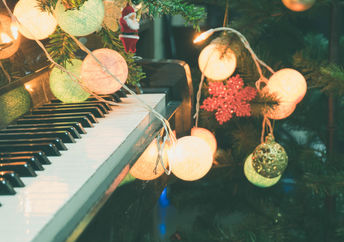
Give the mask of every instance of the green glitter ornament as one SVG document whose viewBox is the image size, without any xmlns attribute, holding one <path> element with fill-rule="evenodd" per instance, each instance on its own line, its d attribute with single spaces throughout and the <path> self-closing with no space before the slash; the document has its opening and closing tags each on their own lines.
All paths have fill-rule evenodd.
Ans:
<svg viewBox="0 0 344 242">
<path fill-rule="evenodd" d="M 268 178 L 272 178 L 280 176 L 286 168 L 288 163 L 288 157 L 283 147 L 275 141 L 273 135 L 270 133 L 266 138 L 265 142 L 260 144 L 255 149 L 252 154 L 252 165 L 256 172 L 262 176 Z"/>
</svg>

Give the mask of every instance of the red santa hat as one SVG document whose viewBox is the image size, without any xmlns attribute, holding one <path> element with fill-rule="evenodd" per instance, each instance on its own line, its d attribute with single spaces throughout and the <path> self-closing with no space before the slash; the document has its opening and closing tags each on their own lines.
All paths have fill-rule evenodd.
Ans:
<svg viewBox="0 0 344 242">
<path fill-rule="evenodd" d="M 123 8 L 122 13 L 122 18 L 129 17 L 134 14 L 136 14 L 134 8 L 129 5 L 129 2 L 125 8 Z"/>
</svg>

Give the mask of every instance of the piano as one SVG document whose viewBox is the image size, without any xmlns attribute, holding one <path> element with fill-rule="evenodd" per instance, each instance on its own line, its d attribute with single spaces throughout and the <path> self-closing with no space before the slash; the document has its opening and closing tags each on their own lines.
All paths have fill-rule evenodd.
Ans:
<svg viewBox="0 0 344 242">
<path fill-rule="evenodd" d="M 0 88 L 0 205 L 0 241 L 8 242 L 17 241 L 75 241 L 116 189 L 140 155 L 161 130 L 162 124 L 156 117 L 140 105 L 134 97 L 121 92 L 110 95 L 103 95 L 104 99 L 116 101 L 120 104 L 111 106 L 91 98 L 82 103 L 65 105 L 54 99 L 48 85 L 49 69 L 46 67 L 32 74 Z M 187 134 L 191 128 L 192 98 L 192 84 L 189 66 L 184 61 L 170 60 L 158 61 L 152 60 L 139 60 L 148 77 L 142 81 L 139 97 L 168 120 L 178 136 Z"/>
</svg>

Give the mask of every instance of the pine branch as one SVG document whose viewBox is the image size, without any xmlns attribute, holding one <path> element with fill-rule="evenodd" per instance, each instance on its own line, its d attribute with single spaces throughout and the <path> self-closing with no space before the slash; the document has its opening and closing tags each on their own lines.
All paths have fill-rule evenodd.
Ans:
<svg viewBox="0 0 344 242">
<path fill-rule="evenodd" d="M 56 62 L 61 65 L 66 66 L 67 62 L 71 63 L 71 59 L 72 59 L 76 58 L 75 54 L 76 52 L 79 48 L 77 44 L 72 40 L 68 34 L 63 31 L 60 27 L 57 27 L 56 31 L 49 37 L 49 41 L 46 47 L 47 51 Z"/>
</svg>

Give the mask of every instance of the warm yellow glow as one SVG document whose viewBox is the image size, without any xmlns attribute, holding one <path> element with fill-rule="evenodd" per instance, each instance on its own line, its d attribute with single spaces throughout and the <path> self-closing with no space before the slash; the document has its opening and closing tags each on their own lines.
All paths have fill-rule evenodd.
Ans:
<svg viewBox="0 0 344 242">
<path fill-rule="evenodd" d="M 115 2 L 111 1 L 103 1 L 104 5 L 105 12 L 103 21 L 103 25 L 104 25 L 108 28 L 114 32 L 116 32 L 118 29 L 119 28 L 118 21 L 120 19 L 121 15 L 121 10 L 119 6 Z"/>
<path fill-rule="evenodd" d="M 301 11 L 305 11 L 312 7 L 315 2 L 315 0 L 282 0 L 283 4 L 289 9 L 293 11 L 299 12 Z"/>
<path fill-rule="evenodd" d="M 268 83 L 264 89 L 270 93 L 275 94 L 280 101 L 284 103 L 293 103 L 297 104 L 302 100 L 306 93 L 307 89 L 307 84 L 305 79 L 302 74 L 295 70 L 290 68 L 286 68 L 278 71 L 273 74 L 269 79 Z"/>
<path fill-rule="evenodd" d="M 214 31 L 215 30 L 211 29 L 207 31 L 202 33 L 196 37 L 193 41 L 193 43 L 198 43 L 205 40 L 211 36 L 214 32 Z"/>
<path fill-rule="evenodd" d="M 221 81 L 226 79 L 232 75 L 235 70 L 237 61 L 234 52 L 225 44 L 215 40 L 201 51 L 198 61 L 201 72 L 208 78 L 215 81 Z"/>
<path fill-rule="evenodd" d="M 179 139 L 178 139 L 174 147 L 170 149 L 169 154 L 169 163 L 171 167 L 172 173 L 177 177 L 183 180 L 190 181 L 198 180 L 199 179 L 206 175 L 211 168 L 213 160 L 213 155 L 211 150 L 208 144 L 202 139 L 198 137 L 192 136 L 185 136 Z"/>
<path fill-rule="evenodd" d="M 5 33 L 0 33 L 1 44 L 2 43 L 8 43 L 12 42 L 12 38 L 11 38 Z"/>
<path fill-rule="evenodd" d="M 191 136 L 195 136 L 200 138 L 204 140 L 207 143 L 211 150 L 214 156 L 217 148 L 217 141 L 213 133 L 207 129 L 198 127 L 193 127 L 191 130 Z"/>
<path fill-rule="evenodd" d="M 151 180 L 155 179 L 159 177 L 164 173 L 164 170 L 159 160 L 159 162 L 157 166 L 156 167 L 156 163 L 158 156 L 158 151 L 157 142 L 155 138 L 142 154 L 136 162 L 129 171 L 131 175 L 138 179 L 145 180 Z M 168 158 L 167 151 L 168 147 L 167 144 L 164 148 L 163 155 L 163 162 L 166 168 L 168 164 Z"/>
<path fill-rule="evenodd" d="M 128 67 L 126 61 L 117 51 L 110 49 L 105 48 L 101 48 L 93 51 L 93 57 L 91 54 L 87 55 L 83 62 L 81 70 L 81 78 L 84 84 L 89 90 L 98 94 L 110 94 L 115 92 L 119 90 L 123 86 L 102 68 L 94 58 L 94 56 L 115 76 L 124 84 L 126 82 L 128 74 Z"/>
<path fill-rule="evenodd" d="M 20 0 L 15 6 L 13 14 L 16 16 L 20 23 L 19 28 L 20 33 L 27 38 L 32 39 L 44 39 L 54 32 L 57 25 L 57 23 L 53 15 L 49 14 L 51 13 L 41 11 L 38 5 L 39 5 L 37 0 Z"/>
<path fill-rule="evenodd" d="M 1 25 L 0 34 L 0 42 L 6 45 L 1 47 L 0 55 L 0 59 L 5 59 L 11 57 L 18 49 L 20 45 L 20 39 L 21 39 L 17 29 L 9 16 L 0 14 L 0 21 Z"/>
</svg>

